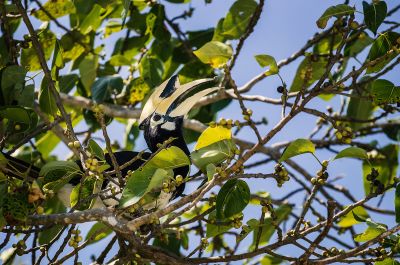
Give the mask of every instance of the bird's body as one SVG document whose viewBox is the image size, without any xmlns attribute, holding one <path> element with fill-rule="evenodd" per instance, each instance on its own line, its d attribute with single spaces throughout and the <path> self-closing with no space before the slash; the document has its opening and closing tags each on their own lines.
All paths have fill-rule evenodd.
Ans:
<svg viewBox="0 0 400 265">
<path fill-rule="evenodd" d="M 139 128 L 144 130 L 144 137 L 151 152 L 142 153 L 139 159 L 120 170 L 121 174 L 124 178 L 128 176 L 128 171 L 135 171 L 159 149 L 159 145 L 168 140 L 173 139 L 168 146 L 175 146 L 179 148 L 189 157 L 190 153 L 184 140 L 182 131 L 184 115 L 192 108 L 199 98 L 216 90 L 216 88 L 210 88 L 197 91 L 194 90 L 215 82 L 215 79 L 203 79 L 191 82 L 181 86 L 177 76 L 173 76 L 158 87 L 154 91 L 145 104 L 139 122 Z M 40 169 L 30 164 L 9 155 L 4 155 L 8 162 L 5 173 L 11 176 L 22 178 L 15 172 L 24 172 L 31 179 L 35 179 L 39 177 Z M 184 183 L 177 187 L 174 193 L 168 193 L 162 192 L 154 203 L 150 205 L 146 205 L 146 208 L 159 207 L 163 207 L 171 198 L 181 195 L 184 189 Z M 78 176 L 69 181 L 57 194 L 64 204 L 69 207 L 69 196 L 74 186 L 80 183 L 82 177 Z M 113 153 L 117 163 L 120 167 L 138 156 L 138 152 L 130 151 L 119 151 Z M 118 201 L 112 198 L 107 198 L 102 201 L 98 199 L 93 207 L 102 207 L 103 203 L 107 206 L 114 206 L 118 204 Z M 180 175 L 186 177 L 189 172 L 189 166 L 174 168 L 174 176 Z M 112 167 L 108 170 L 114 170 L 110 154 L 105 154 L 105 162 Z M 114 183 L 105 178 L 103 182 L 102 190 L 115 184 Z M 117 179 L 116 174 L 114 174 L 109 177 Z M 78 165 L 81 167 L 80 161 L 77 161 Z M 116 187 L 118 192 L 120 187 Z"/>
</svg>

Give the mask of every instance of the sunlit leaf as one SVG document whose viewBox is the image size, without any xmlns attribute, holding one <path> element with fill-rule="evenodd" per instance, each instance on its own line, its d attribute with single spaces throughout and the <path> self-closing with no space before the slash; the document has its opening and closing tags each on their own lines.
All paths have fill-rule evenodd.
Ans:
<svg viewBox="0 0 400 265">
<path fill-rule="evenodd" d="M 232 135 L 231 134 L 231 130 L 223 126 L 216 126 L 214 127 L 209 127 L 205 130 L 202 133 L 198 139 L 198 140 L 194 148 L 194 150 L 198 150 L 202 148 L 212 144 L 219 141 L 231 139 Z"/>
<path fill-rule="evenodd" d="M 214 68 L 219 68 L 226 64 L 230 59 L 232 55 L 233 52 L 231 46 L 228 45 L 217 41 L 212 41 L 207 43 L 193 53 L 204 63 L 209 64 Z"/>
<path fill-rule="evenodd" d="M 49 0 L 43 5 L 43 9 L 45 9 L 51 16 L 50 18 L 44 11 L 40 9 L 33 13 L 35 17 L 43 21 L 49 21 L 52 19 L 58 18 L 69 14 L 75 13 L 76 11 L 73 1 L 67 0 Z"/>
<path fill-rule="evenodd" d="M 338 226 L 343 228 L 350 227 L 356 224 L 361 223 L 355 218 L 354 214 L 355 214 L 360 217 L 365 219 L 369 217 L 368 213 L 367 212 L 363 207 L 359 206 L 357 206 L 348 213 L 342 217 L 338 223 Z"/>
<path fill-rule="evenodd" d="M 355 158 L 364 159 L 368 159 L 368 157 L 367 153 L 364 149 L 357 147 L 349 147 L 341 151 L 336 155 L 334 159 L 347 158 Z"/>
<path fill-rule="evenodd" d="M 123 191 L 119 206 L 119 207 L 124 208 L 136 203 L 147 194 L 151 192 L 153 189 L 160 188 L 162 183 L 165 179 L 173 177 L 173 169 L 190 165 L 190 161 L 186 154 L 179 148 L 175 146 L 171 146 L 171 147 L 164 149 L 159 152 L 142 167 L 136 170 L 128 177 L 126 185 Z"/>
<path fill-rule="evenodd" d="M 279 71 L 278 65 L 277 64 L 275 58 L 269 55 L 256 55 L 255 57 L 257 62 L 258 62 L 261 67 L 269 67 L 269 68 L 265 73 L 266 76 L 277 74 Z"/>
<path fill-rule="evenodd" d="M 281 162 L 298 155 L 306 153 L 312 153 L 312 155 L 315 151 L 315 146 L 310 140 L 304 139 L 297 139 L 289 144 L 283 152 L 282 157 L 278 160 Z"/>
<path fill-rule="evenodd" d="M 257 6 L 257 2 L 253 0 L 237 0 L 231 7 L 227 15 L 223 21 L 222 30 L 223 35 L 230 39 L 237 39 L 241 37 L 245 32 L 252 17 Z"/>
<path fill-rule="evenodd" d="M 217 142 L 202 148 L 198 150 L 196 150 L 191 153 L 191 157 L 194 164 L 200 169 L 205 172 L 208 164 L 213 164 L 217 165 L 221 163 L 230 157 L 234 156 L 234 151 L 236 147 L 232 140 L 225 140 Z"/>
<path fill-rule="evenodd" d="M 354 241 L 357 242 L 364 242 L 369 241 L 375 238 L 386 231 L 387 230 L 385 226 L 384 225 L 373 222 L 371 220 L 367 220 L 366 222 L 368 226 L 366 230 L 362 233 L 360 234 L 356 234 L 354 237 Z"/>
</svg>

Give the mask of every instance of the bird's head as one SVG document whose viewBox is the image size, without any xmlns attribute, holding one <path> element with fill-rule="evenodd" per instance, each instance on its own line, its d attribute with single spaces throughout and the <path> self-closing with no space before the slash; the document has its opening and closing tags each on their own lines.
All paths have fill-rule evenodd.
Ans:
<svg viewBox="0 0 400 265">
<path fill-rule="evenodd" d="M 146 142 L 150 150 L 154 152 L 158 149 L 157 144 L 162 143 L 171 137 L 178 138 L 171 143 L 177 146 L 187 153 L 189 152 L 184 141 L 182 133 L 183 118 L 197 102 L 202 97 L 217 90 L 218 87 L 210 87 L 216 83 L 216 79 L 201 79 L 182 85 L 181 86 L 177 75 L 175 75 L 162 83 L 159 87 L 155 88 L 153 92 L 148 99 L 143 108 L 139 121 L 139 128 L 143 130 Z"/>
</svg>

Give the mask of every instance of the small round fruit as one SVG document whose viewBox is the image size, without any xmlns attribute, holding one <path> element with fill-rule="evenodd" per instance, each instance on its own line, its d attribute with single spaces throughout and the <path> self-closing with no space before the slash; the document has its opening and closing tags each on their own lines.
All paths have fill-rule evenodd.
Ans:
<svg viewBox="0 0 400 265">
<path fill-rule="evenodd" d="M 74 140 L 73 145 L 75 148 L 79 148 L 80 146 L 80 142 L 79 141 L 75 141 Z"/>
<path fill-rule="evenodd" d="M 283 86 L 278 86 L 277 89 L 278 94 L 279 93 L 283 93 L 284 91 L 285 90 Z"/>
</svg>

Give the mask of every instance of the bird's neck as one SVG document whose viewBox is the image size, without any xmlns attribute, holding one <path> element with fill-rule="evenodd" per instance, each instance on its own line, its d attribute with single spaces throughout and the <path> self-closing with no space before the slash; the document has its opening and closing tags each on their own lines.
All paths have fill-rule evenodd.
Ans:
<svg viewBox="0 0 400 265">
<path fill-rule="evenodd" d="M 189 156 L 190 154 L 189 150 L 185 141 L 183 135 L 182 129 L 178 127 L 177 129 L 172 131 L 164 130 L 145 130 L 145 139 L 148 146 L 151 151 L 151 152 L 155 152 L 159 149 L 158 144 L 163 144 L 163 143 L 171 138 L 174 138 L 170 145 L 168 146 L 175 146 L 179 148 L 183 151 L 185 152 L 185 154 Z"/>
</svg>

